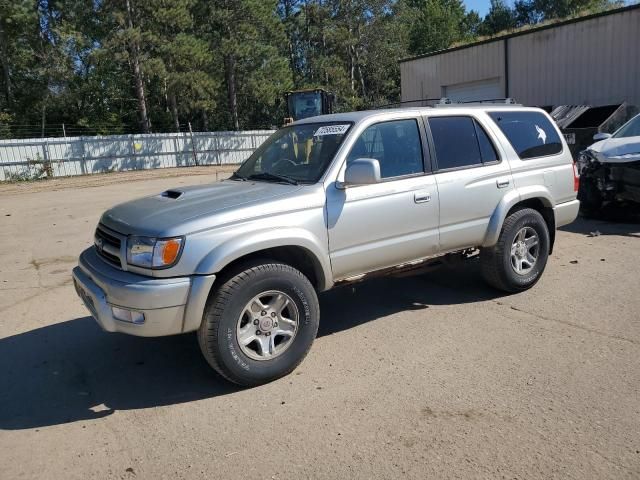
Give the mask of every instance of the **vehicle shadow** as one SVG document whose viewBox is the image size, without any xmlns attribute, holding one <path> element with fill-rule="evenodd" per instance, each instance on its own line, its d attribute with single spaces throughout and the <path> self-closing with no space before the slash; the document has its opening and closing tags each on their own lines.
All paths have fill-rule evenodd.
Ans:
<svg viewBox="0 0 640 480">
<path fill-rule="evenodd" d="M 231 393 L 238 389 L 215 376 L 200 353 L 196 338 L 193 334 L 159 338 L 142 338 L 103 332 L 91 317 L 84 317 L 40 328 L 0 340 L 0 429 L 24 429 L 101 418 L 116 411 L 174 404 Z"/>
<path fill-rule="evenodd" d="M 572 233 L 583 234 L 587 236 L 612 235 L 617 236 L 624 236 L 640 238 L 640 221 L 634 219 L 634 217 L 624 217 L 625 223 L 615 223 L 609 219 L 605 218 L 587 218 L 580 215 L 574 222 L 562 227 L 559 230 Z"/>
<path fill-rule="evenodd" d="M 194 334 L 157 338 L 141 338 L 103 332 L 91 317 L 83 317 L 43 327 L 0 340 L 0 430 L 19 430 L 101 418 L 120 410 L 138 409 L 182 403 L 234 393 L 239 389 L 216 375 L 202 357 Z M 322 318 L 319 336 L 330 335 L 401 311 L 423 309 L 436 304 L 454 304 L 474 302 L 496 297 L 499 293 L 483 285 L 476 265 L 461 269 L 443 269 L 414 277 L 377 279 L 349 287 L 338 288 L 320 295 Z"/>
<path fill-rule="evenodd" d="M 442 267 L 426 273 L 404 277 L 386 277 L 337 288 L 321 295 L 321 320 L 318 336 L 325 336 L 403 311 L 426 309 L 433 305 L 454 305 L 479 302 L 507 295 L 486 285 L 481 277 L 478 261 L 470 261 L 454 267 Z"/>
</svg>

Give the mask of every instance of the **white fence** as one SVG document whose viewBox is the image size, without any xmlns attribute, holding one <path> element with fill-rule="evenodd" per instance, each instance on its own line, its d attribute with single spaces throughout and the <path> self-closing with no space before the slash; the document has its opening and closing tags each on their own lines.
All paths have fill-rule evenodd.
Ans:
<svg viewBox="0 0 640 480">
<path fill-rule="evenodd" d="M 190 166 L 238 164 L 247 158 L 273 131 L 269 130 L 258 130 L 239 132 L 207 132 L 126 135 L 54 138 L 7 140 L 0 140 L 0 181 L 19 180 L 132 170 Z"/>
</svg>

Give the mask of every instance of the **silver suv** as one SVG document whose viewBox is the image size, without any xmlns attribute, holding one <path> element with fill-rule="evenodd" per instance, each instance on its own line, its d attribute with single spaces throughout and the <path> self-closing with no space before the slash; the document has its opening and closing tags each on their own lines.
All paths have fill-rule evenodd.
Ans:
<svg viewBox="0 0 640 480">
<path fill-rule="evenodd" d="M 104 213 L 95 232 L 95 245 L 83 252 L 73 273 L 76 290 L 98 323 L 106 330 L 142 336 L 158 336 L 197 331 L 202 352 L 212 367 L 228 380 L 246 386 L 265 383 L 288 374 L 303 360 L 317 333 L 320 317 L 317 293 L 375 275 L 416 268 L 446 254 L 467 255 L 479 251 L 484 278 L 496 288 L 514 293 L 534 286 L 542 274 L 553 247 L 556 228 L 574 221 L 578 212 L 578 176 L 568 148 L 551 118 L 543 110 L 510 105 L 454 106 L 345 113 L 305 119 L 278 130 L 245 161 L 230 179 L 211 185 L 180 188 L 119 205 Z"/>
</svg>

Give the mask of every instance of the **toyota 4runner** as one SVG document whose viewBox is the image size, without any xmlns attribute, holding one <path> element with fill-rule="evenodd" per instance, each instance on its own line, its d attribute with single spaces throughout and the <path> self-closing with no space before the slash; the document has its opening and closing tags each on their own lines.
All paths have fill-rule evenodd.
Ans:
<svg viewBox="0 0 640 480">
<path fill-rule="evenodd" d="M 540 279 L 554 244 L 556 228 L 574 221 L 578 212 L 578 176 L 570 152 L 552 119 L 541 109 L 495 104 L 342 113 L 305 119 L 278 130 L 245 161 L 230 179 L 215 184 L 175 189 L 118 205 L 103 214 L 95 232 L 95 245 L 83 252 L 73 273 L 75 288 L 97 322 L 107 331 L 143 336 L 158 336 L 197 331 L 200 347 L 209 364 L 229 381 L 248 386 L 265 383 L 288 374 L 303 360 L 316 336 L 320 318 L 317 293 L 377 274 L 413 269 L 443 255 L 479 252 L 483 276 L 492 286 L 510 293 L 529 289 Z"/>
</svg>

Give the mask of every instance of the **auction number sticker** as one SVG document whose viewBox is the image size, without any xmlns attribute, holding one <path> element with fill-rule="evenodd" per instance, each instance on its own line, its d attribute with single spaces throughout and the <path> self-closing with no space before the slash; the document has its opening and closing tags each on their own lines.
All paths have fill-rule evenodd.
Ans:
<svg viewBox="0 0 640 480">
<path fill-rule="evenodd" d="M 337 125 L 326 125 L 319 128 L 316 131 L 313 136 L 337 135 L 342 135 L 347 131 L 350 126 L 349 124 L 341 124 Z"/>
</svg>

